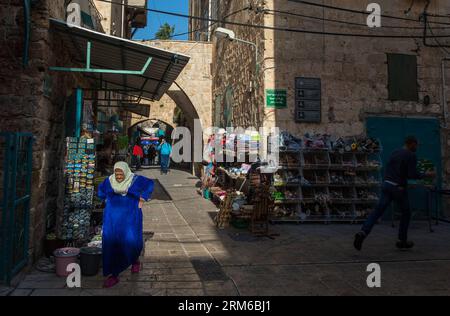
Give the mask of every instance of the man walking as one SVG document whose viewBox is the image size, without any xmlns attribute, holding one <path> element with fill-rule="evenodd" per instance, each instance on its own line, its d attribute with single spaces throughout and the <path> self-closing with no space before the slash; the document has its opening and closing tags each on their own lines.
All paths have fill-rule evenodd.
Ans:
<svg viewBox="0 0 450 316">
<path fill-rule="evenodd" d="M 416 153 L 418 145 L 417 139 L 413 136 L 410 136 L 405 139 L 405 143 L 403 148 L 397 150 L 392 153 L 386 166 L 384 180 L 380 199 L 375 209 L 369 216 L 365 222 L 360 232 L 355 235 L 354 246 L 357 250 L 361 250 L 364 239 L 369 235 L 373 227 L 379 218 L 382 217 L 388 206 L 394 201 L 398 204 L 401 212 L 401 217 L 398 236 L 399 240 L 396 244 L 397 248 L 402 249 L 411 249 L 415 244 L 407 239 L 408 230 L 411 216 L 407 188 L 407 179 L 421 179 L 425 177 L 435 177 L 435 172 L 428 172 L 424 174 L 417 171 L 417 160 Z"/>
<path fill-rule="evenodd" d="M 160 153 L 160 158 L 161 174 L 167 174 L 169 168 L 170 158 L 171 153 L 172 149 L 170 144 L 166 142 L 165 138 L 161 138 L 161 142 L 157 149 Z"/>
</svg>

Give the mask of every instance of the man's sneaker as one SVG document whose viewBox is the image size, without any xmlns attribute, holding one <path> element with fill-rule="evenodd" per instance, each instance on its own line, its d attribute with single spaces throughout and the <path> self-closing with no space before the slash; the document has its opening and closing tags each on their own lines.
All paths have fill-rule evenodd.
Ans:
<svg viewBox="0 0 450 316">
<path fill-rule="evenodd" d="M 396 243 L 396 247 L 399 249 L 404 249 L 402 250 L 409 249 L 410 249 L 414 247 L 414 243 L 411 241 L 399 241 Z"/>
<path fill-rule="evenodd" d="M 366 234 L 365 233 L 361 231 L 355 235 L 354 244 L 355 250 L 356 248 L 359 252 L 362 248 L 362 245 L 365 238 L 366 238 Z"/>
</svg>

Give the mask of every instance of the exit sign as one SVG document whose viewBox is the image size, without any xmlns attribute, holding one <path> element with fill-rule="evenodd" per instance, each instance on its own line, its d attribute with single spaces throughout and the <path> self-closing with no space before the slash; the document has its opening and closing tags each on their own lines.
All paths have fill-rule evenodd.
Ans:
<svg viewBox="0 0 450 316">
<path fill-rule="evenodd" d="M 287 106 L 287 92 L 286 90 L 274 89 L 267 89 L 266 92 L 266 106 L 269 108 L 286 108 Z"/>
</svg>

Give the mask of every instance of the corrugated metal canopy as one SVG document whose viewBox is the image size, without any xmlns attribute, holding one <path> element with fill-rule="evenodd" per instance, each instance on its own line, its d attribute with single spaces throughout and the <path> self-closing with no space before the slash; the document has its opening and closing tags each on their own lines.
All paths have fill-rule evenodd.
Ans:
<svg viewBox="0 0 450 316">
<path fill-rule="evenodd" d="M 86 64 L 87 43 L 91 41 L 91 67 L 99 69 L 126 70 L 140 71 L 148 59 L 152 56 L 152 61 L 143 75 L 91 73 L 85 75 L 102 81 L 107 84 L 108 88 L 126 90 L 126 94 L 150 100 L 159 100 L 166 92 L 179 75 L 190 59 L 188 56 L 148 46 L 129 40 L 115 37 L 80 27 L 71 25 L 59 20 L 50 19 L 51 30 L 58 33 L 63 40 L 66 46 L 72 53 L 77 63 Z M 66 67 L 68 65 L 54 65 Z"/>
</svg>

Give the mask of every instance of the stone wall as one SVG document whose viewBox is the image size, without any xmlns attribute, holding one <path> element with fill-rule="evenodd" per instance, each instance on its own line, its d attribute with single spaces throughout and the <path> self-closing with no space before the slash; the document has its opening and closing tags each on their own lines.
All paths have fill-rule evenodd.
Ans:
<svg viewBox="0 0 450 316">
<path fill-rule="evenodd" d="M 30 210 L 30 238 L 29 251 L 32 261 L 40 256 L 46 228 L 46 215 L 48 211 L 54 211 L 62 203 L 61 199 L 64 186 L 62 175 L 64 144 L 64 109 L 67 96 L 73 92 L 72 88 L 81 82 L 81 78 L 63 73 L 50 73 L 47 68 L 52 65 L 70 64 L 70 58 L 61 41 L 48 31 L 50 17 L 64 19 L 65 15 L 62 1 L 56 0 L 39 1 L 32 9 L 32 28 L 31 32 L 29 66 L 22 68 L 22 60 L 24 41 L 24 33 L 23 26 L 24 22 L 22 1 L 13 0 L 0 3 L 0 39 L 1 43 L 0 58 L 0 123 L 1 131 L 31 132 L 35 138 L 33 149 L 32 194 Z M 44 84 L 52 88 L 50 93 L 44 93 Z"/>
<path fill-rule="evenodd" d="M 177 83 L 172 85 L 167 94 L 171 100 L 165 97 L 159 101 L 155 102 L 152 106 L 153 111 L 162 104 L 168 103 L 169 108 L 173 107 L 173 101 L 182 109 L 189 121 L 199 118 L 203 127 L 209 127 L 212 123 L 212 110 L 211 106 L 212 94 L 211 78 L 212 48 L 212 44 L 205 42 L 175 41 L 168 40 L 166 41 L 147 41 L 141 43 L 154 47 L 171 51 L 189 56 L 190 60 L 175 82 Z M 159 117 L 154 117 L 153 112 L 150 117 L 159 119 Z"/>
<path fill-rule="evenodd" d="M 276 121 L 279 127 L 298 133 L 313 131 L 352 135 L 363 132 L 363 118 L 370 114 L 414 115 L 440 117 L 442 113 L 440 91 L 440 62 L 443 56 L 439 49 L 425 47 L 420 39 L 375 39 L 303 34 L 280 32 L 267 33 L 266 68 L 273 68 L 265 72 L 265 81 L 266 89 L 277 88 L 288 90 L 288 109 L 276 111 Z M 388 100 L 387 53 L 396 53 L 417 55 L 418 68 L 419 102 L 394 102 Z M 299 124 L 294 122 L 295 76 L 322 78 L 322 124 Z M 355 27 L 334 23 L 324 23 L 320 21 L 279 14 L 267 21 L 276 27 L 297 28 L 319 31 L 347 33 L 367 33 L 368 27 Z M 279 1 L 267 1 L 267 7 L 271 9 L 301 13 L 305 15 L 350 21 L 365 24 L 365 16 L 307 6 L 293 1 L 281 0 Z M 409 5 L 408 1 L 379 1 L 384 14 L 400 16 Z M 407 35 L 412 34 L 421 35 L 424 30 L 394 30 L 383 28 L 371 34 Z M 359 1 L 347 1 L 344 7 L 365 10 L 367 4 L 363 4 Z M 384 19 L 382 23 L 392 25 L 409 26 L 408 22 Z M 418 16 L 425 5 L 417 3 L 410 15 L 412 17 Z M 435 1 L 429 12 L 437 12 L 438 3 L 443 10 L 444 1 Z M 425 95 L 431 96 L 431 104 L 425 107 L 422 102 Z M 414 27 L 420 27 L 420 23 L 412 23 Z M 274 60 L 275 64 L 269 61 Z"/>
<path fill-rule="evenodd" d="M 364 120 L 368 116 L 434 117 L 443 120 L 443 112 L 441 90 L 441 61 L 444 55 L 441 49 L 425 47 L 422 39 L 412 39 L 364 38 L 291 33 L 266 30 L 265 35 L 266 48 L 265 53 L 265 89 L 286 89 L 288 94 L 288 108 L 276 110 L 265 109 L 266 125 L 274 125 L 298 135 L 302 135 L 306 132 L 317 132 L 341 135 L 355 135 L 365 132 Z M 265 20 L 265 25 L 285 28 L 342 33 L 364 33 L 396 35 L 423 35 L 422 24 L 383 18 L 382 23 L 385 27 L 391 25 L 418 28 L 398 29 L 381 28 L 377 30 L 361 27 L 278 14 L 272 15 L 267 14 Z M 419 102 L 390 101 L 388 97 L 388 76 L 387 53 L 417 55 Z M 322 118 L 320 124 L 295 123 L 294 119 L 295 99 L 295 77 L 307 77 L 322 78 Z M 305 15 L 366 24 L 366 16 L 308 6 L 294 1 L 282 0 L 266 1 L 266 8 L 276 10 L 299 13 Z M 381 5 L 383 14 L 401 16 L 412 2 L 406 1 L 376 1 Z M 449 130 L 443 129 L 442 151 L 447 178 L 450 174 L 449 151 L 447 141 Z M 325 4 L 361 10 L 365 10 L 368 3 L 354 0 L 339 4 L 333 1 L 324 1 Z M 450 3 L 446 1 L 434 1 L 427 10 L 431 13 L 444 14 L 450 10 Z M 416 19 L 423 11 L 426 1 L 415 2 L 408 16 Z M 436 34 L 443 34 L 446 32 L 437 29 L 443 25 L 434 25 Z M 425 96 L 430 96 L 431 104 L 425 105 L 423 101 Z M 442 38 L 442 43 L 450 44 Z M 431 38 L 429 44 L 435 44 Z"/>
<path fill-rule="evenodd" d="M 195 19 L 189 19 L 189 31 L 191 32 L 189 35 L 189 40 L 196 41 L 208 41 L 209 37 L 209 32 L 208 26 L 211 22 Z M 189 15 L 197 17 L 206 17 L 211 16 L 209 9 L 209 5 L 211 0 L 189 0 Z M 214 0 L 212 1 L 218 1 Z"/>
<path fill-rule="evenodd" d="M 97 9 L 102 17 L 101 23 L 104 31 L 104 33 L 115 36 L 121 36 L 122 30 L 122 11 L 121 0 L 116 0 L 111 2 L 117 2 L 115 3 L 106 2 L 94 0 L 95 5 Z M 124 32 L 128 32 L 128 28 L 126 28 Z"/>
<path fill-rule="evenodd" d="M 228 126 L 255 127 L 262 126 L 263 118 L 264 86 L 264 73 L 260 66 L 258 72 L 255 63 L 256 56 L 254 48 L 250 45 L 224 39 L 214 38 L 213 65 L 213 108 L 214 126 Z M 262 1 L 234 1 L 226 0 L 219 3 L 219 17 L 222 18 L 249 5 L 253 8 L 228 17 L 226 21 L 232 21 L 257 25 L 264 25 L 264 14 L 256 11 L 257 6 Z M 257 44 L 259 52 L 258 63 L 262 62 L 265 46 L 264 30 L 226 24 L 223 27 L 233 30 L 238 38 Z"/>
<path fill-rule="evenodd" d="M 443 120 L 440 66 L 444 55 L 441 49 L 426 47 L 421 38 L 407 39 L 369 38 L 287 32 L 267 29 L 263 30 L 226 24 L 222 26 L 236 31 L 236 37 L 257 43 L 261 52 L 260 87 L 253 92 L 250 88 L 253 53 L 246 45 L 225 40 L 214 40 L 213 67 L 213 88 L 214 122 L 221 121 L 222 125 L 232 125 L 277 126 L 294 134 L 302 135 L 306 132 L 330 133 L 340 135 L 355 135 L 365 132 L 365 118 L 370 115 L 421 117 L 431 117 Z M 369 29 L 366 25 L 366 16 L 312 6 L 289 0 L 264 0 L 264 8 L 283 12 L 258 13 L 255 9 L 255 1 L 249 1 L 253 10 L 233 15 L 227 20 L 249 24 L 263 24 L 268 27 L 335 33 L 363 33 L 395 35 L 423 35 L 423 24 L 383 18 L 382 25 L 404 27 L 400 29 L 385 28 Z M 417 55 L 418 71 L 418 102 L 390 101 L 388 97 L 388 78 L 387 53 Z M 320 124 L 295 123 L 295 77 L 309 77 L 320 78 L 322 82 L 322 116 Z M 274 110 L 265 107 L 265 89 L 287 89 L 287 108 Z M 381 5 L 383 14 L 406 17 L 403 12 L 411 5 L 411 0 L 391 1 L 375 1 Z M 369 2 L 350 0 L 344 3 L 328 0 L 316 1 L 316 3 L 365 11 Z M 447 139 L 449 131 L 443 128 L 442 150 L 446 174 L 450 177 L 449 147 Z M 432 1 L 427 12 L 445 15 L 450 9 L 449 1 Z M 221 18 L 247 4 L 232 1 L 221 1 Z M 427 1 L 415 1 L 408 18 L 417 19 L 424 9 Z M 231 100 L 231 117 L 226 123 L 224 107 L 227 97 Z M 322 20 L 331 19 L 363 24 L 359 26 Z M 434 35 L 449 34 L 441 29 L 442 25 L 435 25 Z M 285 12 L 317 17 L 314 19 L 290 15 Z M 425 96 L 430 96 L 431 104 L 425 105 L 423 101 Z M 440 39 L 443 44 L 450 45 L 450 40 Z M 428 43 L 436 44 L 429 38 Z"/>
<path fill-rule="evenodd" d="M 160 101 L 156 101 L 152 102 L 143 100 L 141 103 L 150 105 L 150 115 L 147 117 L 135 114 L 132 114 L 132 118 L 131 125 L 132 126 L 139 122 L 149 119 L 155 119 L 160 120 L 175 127 L 177 126 L 173 122 L 174 111 L 176 107 L 176 104 L 167 94 L 162 97 Z"/>
</svg>

